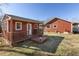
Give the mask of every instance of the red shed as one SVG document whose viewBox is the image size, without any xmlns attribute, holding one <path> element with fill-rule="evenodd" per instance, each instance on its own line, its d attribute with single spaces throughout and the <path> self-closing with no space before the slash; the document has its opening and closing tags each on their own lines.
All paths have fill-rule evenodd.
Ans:
<svg viewBox="0 0 79 59">
<path fill-rule="evenodd" d="M 11 45 L 17 42 L 19 42 L 29 38 L 29 35 L 37 35 L 38 33 L 39 28 L 39 24 L 41 24 L 41 22 L 39 21 L 34 20 L 26 18 L 16 16 L 7 14 L 6 13 L 2 21 L 2 25 L 3 37 L 4 37 L 7 44 Z"/>
<path fill-rule="evenodd" d="M 45 23 L 44 32 L 45 33 L 51 32 L 52 34 L 53 32 L 60 33 L 66 33 L 64 32 L 68 33 L 71 33 L 72 31 L 72 23 L 68 21 L 58 18 L 53 18 L 55 19 L 52 19 L 49 21 Z"/>
</svg>

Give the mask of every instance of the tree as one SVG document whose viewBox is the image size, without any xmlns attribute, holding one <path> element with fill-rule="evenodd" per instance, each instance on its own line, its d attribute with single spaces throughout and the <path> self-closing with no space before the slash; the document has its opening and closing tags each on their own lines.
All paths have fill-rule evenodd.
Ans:
<svg viewBox="0 0 79 59">
<path fill-rule="evenodd" d="M 2 9 L 3 6 L 4 8 L 4 5 L 9 5 L 5 3 L 4 4 L 0 4 L 0 34 L 2 31 L 2 24 L 3 22 L 2 21 L 5 13 Z"/>
</svg>

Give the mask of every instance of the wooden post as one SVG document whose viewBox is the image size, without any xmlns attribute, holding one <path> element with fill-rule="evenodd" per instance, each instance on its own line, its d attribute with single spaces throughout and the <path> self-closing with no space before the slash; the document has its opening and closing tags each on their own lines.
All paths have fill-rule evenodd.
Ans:
<svg viewBox="0 0 79 59">
<path fill-rule="evenodd" d="M 10 27 L 9 38 L 10 36 L 9 42 L 10 44 L 8 45 L 12 46 L 13 34 L 13 20 L 10 20 L 10 25 L 9 29 Z"/>
<path fill-rule="evenodd" d="M 11 27 L 12 29 L 12 24 L 11 24 L 12 22 L 13 21 L 9 22 L 9 20 L 6 20 L 7 23 L 5 24 L 6 28 L 6 33 L 3 34 L 7 35 L 5 39 L 4 40 L 5 44 L 9 46 L 13 45 L 12 44 L 11 39 L 12 41 L 12 33 L 11 35 L 12 31 Z M 10 24 L 11 26 L 9 27 Z M 10 27 L 10 31 L 9 30 Z"/>
</svg>

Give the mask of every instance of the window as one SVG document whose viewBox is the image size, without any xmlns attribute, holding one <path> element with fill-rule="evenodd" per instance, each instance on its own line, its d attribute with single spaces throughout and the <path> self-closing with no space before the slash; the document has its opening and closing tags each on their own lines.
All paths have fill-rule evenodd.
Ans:
<svg viewBox="0 0 79 59">
<path fill-rule="evenodd" d="M 47 28 L 50 28 L 52 26 L 48 25 L 47 24 Z"/>
<path fill-rule="evenodd" d="M 44 26 L 42 25 L 44 24 L 39 24 L 40 27 Z"/>
<path fill-rule="evenodd" d="M 56 26 L 57 25 L 54 25 L 54 29 Z"/>
<path fill-rule="evenodd" d="M 43 24 L 39 24 L 39 29 L 43 29 Z"/>
<path fill-rule="evenodd" d="M 57 28 L 57 25 L 53 25 L 53 28 Z"/>
<path fill-rule="evenodd" d="M 38 29 L 38 24 L 34 24 L 34 29 Z"/>
<path fill-rule="evenodd" d="M 16 22 L 15 25 L 15 30 L 22 30 L 22 23 L 20 22 Z"/>
</svg>

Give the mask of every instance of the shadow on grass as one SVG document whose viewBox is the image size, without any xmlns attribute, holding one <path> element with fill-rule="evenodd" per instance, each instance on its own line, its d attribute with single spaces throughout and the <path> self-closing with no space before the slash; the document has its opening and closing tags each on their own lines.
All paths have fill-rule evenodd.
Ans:
<svg viewBox="0 0 79 59">
<path fill-rule="evenodd" d="M 28 55 L 32 56 L 36 54 L 40 55 L 42 50 L 43 51 L 44 51 L 42 54 L 44 53 L 45 54 L 44 52 L 53 53 L 55 53 L 58 47 L 64 38 L 65 37 L 57 36 L 48 36 L 47 42 L 46 40 L 44 43 L 39 44 L 35 42 L 29 41 L 30 40 L 22 42 L 21 42 L 15 47 L 26 48 L 24 49 L 30 48 L 28 49 L 36 50 L 32 53 L 28 53 L 27 51 L 12 49 L 1 49 L 0 47 L 0 51 L 5 51 L 18 53 L 26 55 L 30 56 Z M 40 53 L 37 53 L 39 49 Z M 28 43 L 28 44 L 27 45 L 27 43 Z M 41 51 L 40 52 L 40 50 L 41 50 Z"/>
<path fill-rule="evenodd" d="M 47 51 L 54 53 L 55 53 L 58 47 L 64 38 L 65 37 L 57 36 L 49 36 L 49 41 L 48 39 L 49 43 L 48 41 L 50 47 L 47 48 L 51 48 Z"/>
<path fill-rule="evenodd" d="M 0 51 L 11 52 L 13 52 L 21 54 L 27 55 L 30 56 L 28 55 L 32 56 L 34 54 L 24 52 L 22 51 L 13 50 L 9 49 L 0 49 Z"/>
<path fill-rule="evenodd" d="M 21 42 L 20 46 L 18 43 L 19 48 L 20 47 L 24 47 L 21 45 L 28 46 L 23 48 L 28 48 L 32 49 L 34 48 L 29 48 L 32 47 L 39 48 L 36 50 L 40 49 L 42 51 L 55 53 L 59 45 L 62 41 L 64 38 L 65 37 L 57 36 L 48 36 L 47 42 L 46 40 L 45 42 L 40 44 L 33 42 L 26 44 L 28 42 Z M 35 50 L 36 49 L 34 49 L 34 50 Z"/>
</svg>

